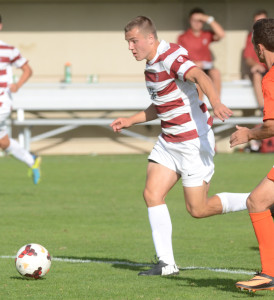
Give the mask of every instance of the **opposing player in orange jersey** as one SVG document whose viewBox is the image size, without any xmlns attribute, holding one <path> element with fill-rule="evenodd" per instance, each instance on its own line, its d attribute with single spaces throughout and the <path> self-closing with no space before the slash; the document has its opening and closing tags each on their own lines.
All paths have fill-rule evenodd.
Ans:
<svg viewBox="0 0 274 300">
<path fill-rule="evenodd" d="M 262 271 L 250 280 L 246 281 L 237 282 L 236 287 L 252 291 L 263 290 L 274 290 L 274 225 L 270 210 L 269 208 L 274 204 L 274 166 L 267 175 L 251 193 L 247 200 L 247 205 L 256 236 L 258 241 L 262 267 Z M 256 53 L 260 61 L 266 64 L 269 71 L 264 77 L 262 81 L 262 89 L 264 98 L 263 123 L 260 127 L 249 129 L 245 127 L 236 126 L 237 131 L 232 134 L 230 139 L 231 147 L 247 142 L 253 139 L 256 140 L 268 138 L 274 136 L 274 19 L 261 19 L 254 24 L 253 29 L 253 42 Z"/>
</svg>

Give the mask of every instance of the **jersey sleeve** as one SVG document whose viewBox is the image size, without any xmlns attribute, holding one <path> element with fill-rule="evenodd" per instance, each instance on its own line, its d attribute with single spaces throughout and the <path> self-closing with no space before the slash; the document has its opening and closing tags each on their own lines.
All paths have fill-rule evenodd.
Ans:
<svg viewBox="0 0 274 300">
<path fill-rule="evenodd" d="M 269 119 L 274 119 L 274 77 L 273 79 L 269 79 L 264 81 L 262 86 L 264 99 L 264 114 L 263 121 L 265 121 Z"/>
<path fill-rule="evenodd" d="M 179 79 L 183 81 L 185 81 L 185 76 L 189 70 L 196 66 L 195 63 L 190 60 L 189 59 L 188 55 L 182 53 L 175 57 L 175 58 L 170 64 L 170 74 L 172 78 Z"/>
<path fill-rule="evenodd" d="M 10 59 L 11 63 L 11 64 L 17 68 L 21 68 L 27 61 L 24 57 L 22 57 L 18 49 L 16 48 L 13 49 Z"/>
</svg>

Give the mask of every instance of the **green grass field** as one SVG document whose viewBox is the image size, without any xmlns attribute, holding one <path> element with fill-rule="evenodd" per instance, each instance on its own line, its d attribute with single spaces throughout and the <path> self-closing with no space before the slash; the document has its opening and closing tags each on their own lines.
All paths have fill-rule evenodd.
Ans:
<svg viewBox="0 0 274 300">
<path fill-rule="evenodd" d="M 0 222 L 1 226 L 0 261 L 0 299 L 147 299 L 151 300 L 196 299 L 248 299 L 252 297 L 260 299 L 273 299 L 274 293 L 265 291 L 252 294 L 238 291 L 234 285 L 236 281 L 248 279 L 252 276 L 244 273 L 261 269 L 256 239 L 246 211 L 198 220 L 190 217 L 186 211 L 182 192 L 181 183 L 177 184 L 168 196 L 167 201 L 173 224 L 173 243 L 176 262 L 182 269 L 179 276 L 163 278 L 159 277 L 138 277 L 137 273 L 145 268 L 142 264 L 149 264 L 155 254 L 145 205 L 142 198 L 147 163 L 145 155 L 126 155 L 122 156 L 56 156 L 43 158 L 42 183 L 35 187 L 27 176 L 27 167 L 9 157 L 1 159 L 2 171 L 0 177 L 1 186 L 0 195 L 1 199 Z M 218 154 L 215 159 L 216 171 L 212 181 L 210 194 L 223 191 L 238 192 L 249 192 L 273 165 L 274 155 L 246 154 Z M 16 271 L 13 258 L 6 258 L 2 256 L 14 256 L 20 247 L 29 242 L 39 243 L 45 246 L 54 258 L 74 259 L 79 262 L 53 260 L 50 272 L 44 279 L 35 281 L 22 278 Z M 223 271 L 216 272 L 211 269 L 228 269 L 227 273 Z M 206 269 L 186 269 L 189 267 L 203 267 Z"/>
</svg>

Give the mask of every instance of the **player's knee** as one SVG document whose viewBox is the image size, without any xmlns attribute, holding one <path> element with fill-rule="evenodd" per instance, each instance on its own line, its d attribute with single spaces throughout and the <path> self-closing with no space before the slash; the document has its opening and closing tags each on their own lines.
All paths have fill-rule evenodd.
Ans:
<svg viewBox="0 0 274 300">
<path fill-rule="evenodd" d="M 158 205 L 164 203 L 164 197 L 161 195 L 156 191 L 150 189 L 146 187 L 143 192 L 143 196 L 145 201 L 148 207 L 149 206 L 153 206 Z"/>
<path fill-rule="evenodd" d="M 143 195 L 144 199 L 147 203 L 153 201 L 153 200 L 155 197 L 156 196 L 154 191 L 151 190 L 147 188 L 145 188 L 143 192 Z"/>
<path fill-rule="evenodd" d="M 197 218 L 201 218 L 205 217 L 205 213 L 204 213 L 203 209 L 199 208 L 200 207 L 187 206 L 187 210 L 192 217 Z"/>
<path fill-rule="evenodd" d="M 247 205 L 248 210 L 252 212 L 253 211 L 264 211 L 268 209 L 269 207 L 269 201 L 266 200 L 268 199 L 263 198 L 253 197 L 252 193 L 248 198 L 246 203 Z"/>
</svg>

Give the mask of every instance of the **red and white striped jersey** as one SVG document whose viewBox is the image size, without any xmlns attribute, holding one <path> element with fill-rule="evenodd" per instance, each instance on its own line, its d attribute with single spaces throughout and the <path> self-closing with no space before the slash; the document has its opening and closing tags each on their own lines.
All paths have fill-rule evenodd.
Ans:
<svg viewBox="0 0 274 300">
<path fill-rule="evenodd" d="M 12 46 L 8 45 L 2 41 L 0 41 L 0 94 L 2 94 L 13 81 L 12 74 L 12 66 L 14 66 L 18 68 L 21 68 L 27 61 L 26 59 L 22 57 L 18 49 Z"/>
<path fill-rule="evenodd" d="M 152 102 L 155 106 L 158 116 L 161 121 L 162 133 L 162 137 L 168 142 L 176 143 L 193 139 L 203 135 L 211 128 L 213 120 L 208 111 L 206 104 L 199 100 L 196 85 L 192 82 L 185 79 L 187 72 L 196 66 L 193 62 L 189 60 L 187 50 L 176 44 L 168 43 L 162 40 L 158 47 L 156 56 L 146 64 L 145 75 L 146 85 L 151 97 Z"/>
</svg>

